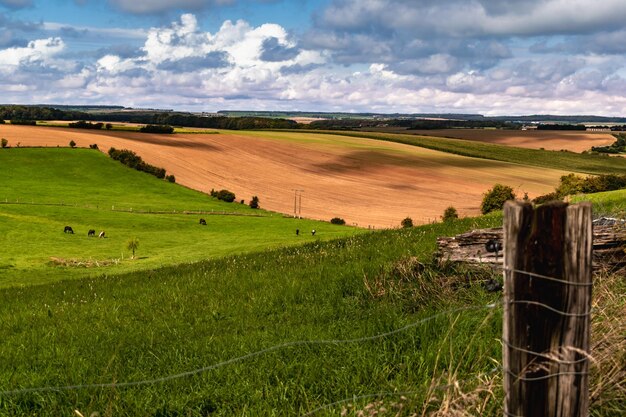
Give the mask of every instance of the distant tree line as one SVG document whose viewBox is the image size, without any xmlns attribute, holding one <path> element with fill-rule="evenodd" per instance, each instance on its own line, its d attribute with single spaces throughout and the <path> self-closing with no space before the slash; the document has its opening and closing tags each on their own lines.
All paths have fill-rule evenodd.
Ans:
<svg viewBox="0 0 626 417">
<path fill-rule="evenodd" d="M 129 167 L 155 176 L 160 179 L 164 179 L 166 176 L 166 170 L 146 163 L 134 152 L 126 149 L 118 150 L 113 147 L 109 149 L 108 154 L 112 159 L 116 160 Z M 168 181 L 173 182 L 172 180 L 168 178 Z"/>
<path fill-rule="evenodd" d="M 33 121 L 38 120 L 59 120 L 104 121 L 137 123 L 151 125 L 185 126 L 189 127 L 239 130 L 246 129 L 289 129 L 298 128 L 298 123 L 292 120 L 255 117 L 227 117 L 223 116 L 213 117 L 200 116 L 188 113 L 153 111 L 138 111 L 134 112 L 120 111 L 90 113 L 68 110 L 61 110 L 49 107 L 33 106 L 9 105 L 0 107 L 0 119 Z"/>
<path fill-rule="evenodd" d="M 581 124 L 537 124 L 537 130 L 558 130 L 560 131 L 565 130 L 582 131 L 586 131 L 586 126 Z"/>
<path fill-rule="evenodd" d="M 103 128 L 105 124 L 101 122 L 93 123 L 82 120 L 80 121 L 67 124 L 71 128 L 87 129 L 98 130 Z"/>
<path fill-rule="evenodd" d="M 309 129 L 332 130 L 344 130 L 365 129 L 387 127 L 405 128 L 407 130 L 423 130 L 440 129 L 463 128 L 487 128 L 510 129 L 521 129 L 520 124 L 503 121 L 479 120 L 435 120 L 395 119 L 383 120 L 361 119 L 330 119 L 314 121 L 304 127 Z"/>
<path fill-rule="evenodd" d="M 13 125 L 26 125 L 35 126 L 36 124 L 36 120 L 18 119 L 11 119 L 10 122 Z"/>
<path fill-rule="evenodd" d="M 146 125 L 139 129 L 141 131 L 139 132 L 148 133 L 171 134 L 174 133 L 174 129 L 172 126 L 166 125 Z"/>
</svg>

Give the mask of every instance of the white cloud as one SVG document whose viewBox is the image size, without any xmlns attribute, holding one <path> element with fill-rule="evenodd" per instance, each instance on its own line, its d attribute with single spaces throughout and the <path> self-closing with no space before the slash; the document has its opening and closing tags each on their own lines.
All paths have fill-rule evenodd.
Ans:
<svg viewBox="0 0 626 417">
<path fill-rule="evenodd" d="M 58 54 L 65 49 L 65 43 L 59 38 L 50 38 L 31 41 L 26 47 L 16 47 L 0 50 L 0 68 L 5 67 L 19 66 L 23 64 L 42 63 L 46 64 L 51 62 L 54 56 Z"/>
</svg>

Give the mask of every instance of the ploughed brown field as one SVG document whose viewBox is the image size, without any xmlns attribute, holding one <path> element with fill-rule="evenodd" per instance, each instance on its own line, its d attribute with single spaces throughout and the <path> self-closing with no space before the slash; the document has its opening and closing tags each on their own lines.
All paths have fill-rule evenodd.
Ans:
<svg viewBox="0 0 626 417">
<path fill-rule="evenodd" d="M 177 183 L 205 192 L 226 188 L 236 193 L 238 199 L 249 201 L 253 195 L 257 195 L 263 208 L 287 214 L 294 213 L 294 189 L 302 190 L 301 216 L 327 221 L 336 216 L 361 227 L 398 227 L 404 217 L 409 216 L 418 224 L 439 219 L 445 208 L 451 205 L 457 208 L 461 216 L 478 215 L 483 193 L 497 182 L 512 186 L 521 197 L 525 191 L 531 197 L 553 191 L 563 171 L 517 165 L 503 162 L 471 158 L 396 143 L 357 138 L 311 133 L 287 132 L 245 132 L 221 131 L 217 134 L 185 134 L 163 135 L 116 131 L 87 131 L 64 128 L 0 125 L 0 136 L 8 139 L 11 146 L 66 146 L 73 139 L 80 148 L 96 143 L 104 153 L 111 147 L 135 150 L 147 163 L 166 168 L 169 174 L 175 174 Z"/>
<path fill-rule="evenodd" d="M 579 153 L 588 150 L 593 146 L 604 146 L 612 144 L 616 140 L 610 133 L 604 132 L 568 131 L 516 130 L 474 129 L 438 129 L 434 130 L 413 130 L 401 132 L 428 136 L 445 137 L 470 140 L 525 148 L 538 149 L 543 148 L 547 150 L 567 150 Z"/>
</svg>

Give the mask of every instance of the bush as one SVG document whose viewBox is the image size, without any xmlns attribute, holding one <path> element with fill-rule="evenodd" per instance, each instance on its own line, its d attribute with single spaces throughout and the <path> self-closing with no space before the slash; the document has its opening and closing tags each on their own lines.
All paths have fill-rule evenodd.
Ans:
<svg viewBox="0 0 626 417">
<path fill-rule="evenodd" d="M 91 144 L 89 145 L 90 149 L 93 149 L 98 150 L 99 148 L 97 144 Z"/>
<path fill-rule="evenodd" d="M 147 125 L 139 129 L 140 132 L 147 133 L 152 133 L 171 134 L 174 132 L 174 128 L 172 126 L 166 125 Z"/>
<path fill-rule="evenodd" d="M 442 219 L 445 222 L 451 221 L 455 219 L 458 219 L 458 213 L 456 209 L 452 206 L 449 206 L 449 207 L 445 209 L 443 214 Z"/>
<path fill-rule="evenodd" d="M 501 210 L 507 200 L 515 200 L 515 195 L 511 187 L 499 184 L 495 184 L 493 188 L 487 191 L 484 196 L 481 205 L 481 210 L 482 214 L 486 214 L 496 210 Z"/>
<path fill-rule="evenodd" d="M 5 124 L 5 120 L 2 118 L 0 118 L 0 124 Z"/>
<path fill-rule="evenodd" d="M 217 199 L 222 201 L 229 202 L 233 202 L 236 198 L 234 193 L 228 190 L 224 189 L 220 190 L 216 194 Z"/>
<path fill-rule="evenodd" d="M 409 228 L 413 227 L 413 222 L 411 218 L 409 217 L 407 217 L 401 221 L 401 226 L 404 228 Z"/>
<path fill-rule="evenodd" d="M 76 147 L 76 143 L 72 140 L 69 142 L 69 146 L 72 148 L 75 148 Z"/>
<path fill-rule="evenodd" d="M 337 217 L 335 217 L 330 220 L 331 225 L 332 224 L 339 225 L 345 225 L 345 220 L 341 218 Z"/>
<path fill-rule="evenodd" d="M 252 209 L 256 209 L 260 208 L 259 203 L 259 199 L 257 196 L 253 196 L 250 202 L 249 201 L 249 205 Z"/>
<path fill-rule="evenodd" d="M 107 130 L 111 130 L 112 128 L 113 127 L 111 123 L 107 123 L 105 126 L 105 127 Z"/>
<path fill-rule="evenodd" d="M 8 145 L 8 140 L 6 138 L 2 138 L 1 141 L 1 146 L 2 148 L 6 148 Z"/>
<path fill-rule="evenodd" d="M 173 183 L 175 183 L 176 182 L 175 177 L 174 175 L 167 175 L 165 178 L 168 182 Z"/>
</svg>

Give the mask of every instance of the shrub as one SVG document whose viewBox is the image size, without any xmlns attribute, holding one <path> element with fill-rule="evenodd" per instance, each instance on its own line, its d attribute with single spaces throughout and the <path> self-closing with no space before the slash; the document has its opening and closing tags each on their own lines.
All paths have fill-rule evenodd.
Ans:
<svg viewBox="0 0 626 417">
<path fill-rule="evenodd" d="M 253 196 L 250 202 L 249 201 L 249 206 L 253 209 L 257 209 L 260 207 L 259 204 L 259 199 L 257 196 Z"/>
<path fill-rule="evenodd" d="M 234 193 L 228 190 L 224 189 L 220 190 L 216 194 L 217 199 L 222 201 L 229 202 L 233 202 L 236 198 Z"/>
<path fill-rule="evenodd" d="M 2 118 L 0 118 L 0 124 L 5 124 L 5 120 Z"/>
<path fill-rule="evenodd" d="M 538 196 L 531 201 L 535 204 L 542 204 L 546 203 L 550 201 L 560 200 L 559 196 L 556 192 L 552 192 L 544 195 Z"/>
<path fill-rule="evenodd" d="M 213 197 L 217 198 L 217 191 L 215 189 L 211 189 L 210 194 Z"/>
<path fill-rule="evenodd" d="M 111 130 L 112 128 L 113 127 L 111 123 L 107 123 L 105 126 L 105 127 L 107 130 Z"/>
<path fill-rule="evenodd" d="M 404 228 L 409 228 L 413 227 L 413 222 L 411 218 L 409 217 L 407 217 L 401 221 L 401 226 Z"/>
<path fill-rule="evenodd" d="M 481 205 L 481 210 L 482 214 L 486 214 L 496 210 L 501 210 L 507 200 L 511 200 L 515 199 L 515 195 L 511 187 L 499 184 L 495 184 L 493 188 L 487 191 L 484 195 Z"/>
<path fill-rule="evenodd" d="M 75 148 L 76 147 L 76 143 L 72 140 L 69 142 L 69 146 L 72 148 Z"/>
<path fill-rule="evenodd" d="M 1 146 L 2 148 L 6 148 L 8 145 L 8 140 L 6 138 L 2 138 L 1 141 Z"/>
<path fill-rule="evenodd" d="M 341 218 L 337 217 L 335 217 L 330 220 L 331 225 L 332 224 L 339 225 L 345 225 L 345 220 Z"/>
<path fill-rule="evenodd" d="M 89 145 L 90 149 L 93 149 L 98 150 L 99 148 L 97 144 L 91 144 Z"/>
<path fill-rule="evenodd" d="M 457 210 L 453 206 L 449 206 L 449 207 L 445 209 L 441 219 L 445 222 L 451 221 L 459 218 Z"/>
<path fill-rule="evenodd" d="M 166 125 L 147 125 L 139 129 L 140 132 L 147 133 L 154 133 L 171 134 L 174 132 L 174 128 L 172 126 Z"/>
<path fill-rule="evenodd" d="M 164 178 L 169 182 L 174 183 L 176 182 L 175 177 L 174 175 L 168 175 Z"/>
</svg>

